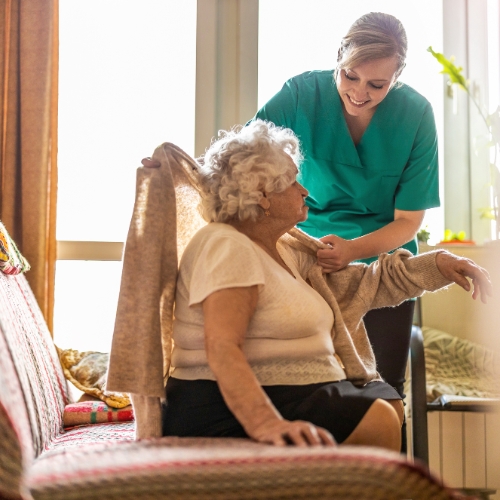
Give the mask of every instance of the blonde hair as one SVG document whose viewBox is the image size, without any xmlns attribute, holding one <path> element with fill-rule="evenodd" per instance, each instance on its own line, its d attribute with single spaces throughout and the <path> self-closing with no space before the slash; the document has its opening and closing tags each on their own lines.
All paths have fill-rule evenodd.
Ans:
<svg viewBox="0 0 500 500">
<path fill-rule="evenodd" d="M 290 129 L 278 127 L 272 123 L 259 120 L 255 120 L 245 127 L 240 126 L 227 131 L 220 131 L 218 140 L 214 141 L 205 154 L 199 173 L 199 181 L 201 192 L 200 212 L 207 222 L 224 222 L 236 218 L 240 220 L 250 219 L 255 220 L 264 213 L 259 204 L 264 192 L 281 192 L 288 188 L 295 180 L 297 172 L 296 167 L 302 158 L 297 137 Z M 293 159 L 293 163 L 286 160 L 285 153 Z"/>
<path fill-rule="evenodd" d="M 373 12 L 364 15 L 354 22 L 346 35 L 342 40 L 337 59 L 338 64 L 335 70 L 335 79 L 340 70 L 353 68 L 367 61 L 396 56 L 398 64 L 395 76 L 398 78 L 405 66 L 407 47 L 407 39 L 406 32 L 401 22 L 393 16 L 385 13 Z"/>
</svg>

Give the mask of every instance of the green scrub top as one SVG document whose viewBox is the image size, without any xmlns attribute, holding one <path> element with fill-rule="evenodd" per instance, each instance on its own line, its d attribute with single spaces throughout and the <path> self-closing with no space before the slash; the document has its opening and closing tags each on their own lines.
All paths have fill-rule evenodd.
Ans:
<svg viewBox="0 0 500 500">
<path fill-rule="evenodd" d="M 308 72 L 288 80 L 280 91 L 258 111 L 254 118 L 266 120 L 293 130 L 300 140 L 304 160 L 300 168 L 299 181 L 310 191 L 306 202 L 309 207 L 308 220 L 298 225 L 307 233 L 316 237 L 334 234 L 346 239 L 352 239 L 372 232 L 394 221 L 394 209 L 416 211 L 439 206 L 437 136 L 431 103 L 405 83 L 391 89 L 383 101 L 378 105 L 370 123 L 358 145 L 354 144 L 347 127 L 332 70 Z M 417 243 L 415 239 L 403 246 L 413 253 L 417 253 Z M 376 256 L 363 262 L 376 261 Z"/>
</svg>

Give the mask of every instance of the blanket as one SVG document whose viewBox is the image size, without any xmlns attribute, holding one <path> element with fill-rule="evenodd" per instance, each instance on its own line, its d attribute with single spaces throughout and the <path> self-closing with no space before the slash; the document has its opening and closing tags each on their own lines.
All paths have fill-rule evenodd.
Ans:
<svg viewBox="0 0 500 500">
<path fill-rule="evenodd" d="M 426 366 L 427 392 L 427 400 L 431 402 L 443 395 L 451 395 L 486 398 L 500 398 L 500 388 L 498 382 L 500 378 L 500 363 L 499 354 L 483 346 L 465 339 L 459 338 L 442 331 L 433 328 L 423 327 L 424 345 Z"/>
</svg>

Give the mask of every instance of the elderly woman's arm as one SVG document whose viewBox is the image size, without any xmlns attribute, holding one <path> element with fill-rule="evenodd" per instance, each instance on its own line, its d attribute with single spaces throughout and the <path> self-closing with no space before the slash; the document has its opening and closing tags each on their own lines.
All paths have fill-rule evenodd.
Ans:
<svg viewBox="0 0 500 500">
<path fill-rule="evenodd" d="M 329 432 L 304 421 L 288 421 L 283 418 L 271 402 L 257 380 L 242 350 L 244 340 L 249 322 L 255 310 L 258 298 L 257 286 L 230 288 L 217 291 L 208 296 L 203 302 L 206 351 L 209 365 L 215 375 L 221 392 L 228 407 L 250 437 L 258 441 L 282 446 L 291 443 L 301 446 L 323 444 L 334 445 L 335 441 Z"/>
<path fill-rule="evenodd" d="M 484 302 L 493 294 L 487 271 L 476 264 L 472 260 L 458 257 L 444 250 L 429 252 L 413 256 L 406 250 L 401 249 L 392 254 L 382 254 L 377 261 L 369 265 L 352 264 L 337 272 L 322 275 L 321 279 L 317 276 L 320 272 L 318 267 L 312 266 L 309 274 L 315 273 L 316 279 L 310 279 L 321 284 L 324 277 L 339 304 L 343 303 L 345 308 L 352 308 L 354 303 L 362 303 L 365 310 L 396 305 L 409 298 L 421 296 L 425 291 L 436 291 L 455 282 L 469 292 L 471 288 L 467 278 L 472 281 L 473 299 L 479 298 Z"/>
</svg>

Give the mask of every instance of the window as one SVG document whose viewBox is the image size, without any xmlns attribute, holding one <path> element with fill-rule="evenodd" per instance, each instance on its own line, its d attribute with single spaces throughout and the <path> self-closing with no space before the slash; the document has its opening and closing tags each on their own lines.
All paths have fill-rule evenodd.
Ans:
<svg viewBox="0 0 500 500">
<path fill-rule="evenodd" d="M 196 47 L 196 0 L 145 0 L 130 2 L 115 0 L 60 0 L 60 34 L 59 167 L 57 235 L 59 241 L 123 242 L 126 237 L 135 194 L 135 173 L 142 157 L 152 154 L 155 147 L 165 141 L 174 142 L 192 155 L 194 148 L 194 123 Z M 58 260 L 56 270 L 56 287 L 54 321 L 55 342 L 62 347 L 108 351 L 113 329 L 122 263 L 109 261 Z"/>
</svg>

